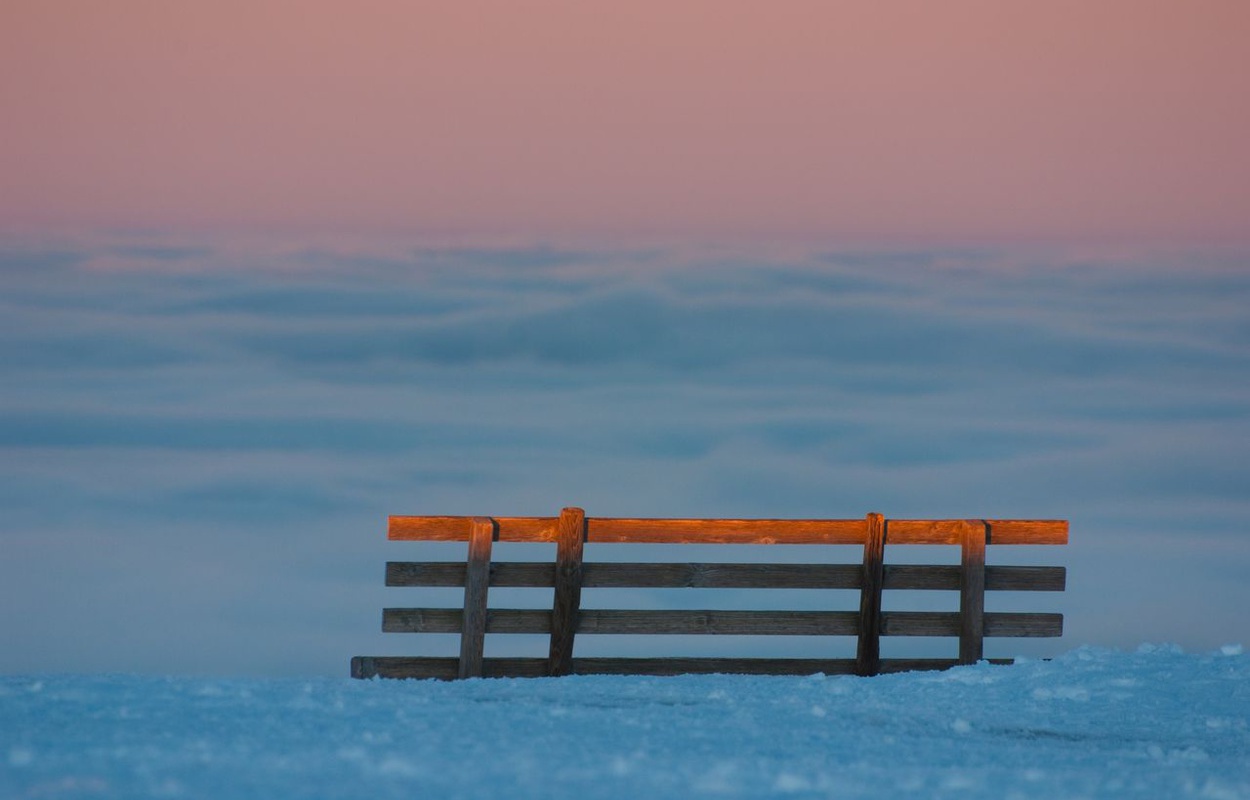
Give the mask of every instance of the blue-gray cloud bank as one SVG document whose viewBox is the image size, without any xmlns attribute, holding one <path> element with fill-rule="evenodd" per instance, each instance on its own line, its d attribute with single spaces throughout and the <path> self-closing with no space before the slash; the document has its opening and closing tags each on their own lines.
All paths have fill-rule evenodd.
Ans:
<svg viewBox="0 0 1250 800">
<path fill-rule="evenodd" d="M 379 608 L 408 600 L 381 586 L 381 562 L 415 556 L 412 547 L 383 541 L 388 513 L 547 514 L 574 503 L 597 515 L 850 517 L 873 510 L 897 517 L 1060 517 L 1072 520 L 1072 545 L 1028 556 L 1069 566 L 1069 592 L 1033 602 L 1068 614 L 1065 643 L 995 642 L 993 654 L 1042 653 L 1085 642 L 1119 645 L 1168 639 L 1196 649 L 1250 639 L 1250 467 L 1250 264 L 1147 260 L 1122 263 L 983 251 L 711 256 L 686 253 L 470 249 L 306 250 L 254 256 L 197 244 L 41 248 L 19 243 L 0 248 L 0 542 L 0 671 L 101 670 L 342 674 L 350 654 L 414 652 L 416 642 L 377 634 Z"/>
</svg>

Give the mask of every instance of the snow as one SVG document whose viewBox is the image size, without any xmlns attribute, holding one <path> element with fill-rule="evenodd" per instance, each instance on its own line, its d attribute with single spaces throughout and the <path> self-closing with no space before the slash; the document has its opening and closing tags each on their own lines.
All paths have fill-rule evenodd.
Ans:
<svg viewBox="0 0 1250 800">
<path fill-rule="evenodd" d="M 1144 646 L 1131 653 L 1083 647 L 1053 660 L 876 677 L 612 676 L 446 682 L 44 675 L 0 677 L 0 798 L 158 797 L 221 798 L 509 797 L 650 798 L 701 796 L 869 798 L 1250 798 L 1250 656 L 1232 644 L 1209 654 L 1187 654 L 1172 646 Z"/>
</svg>

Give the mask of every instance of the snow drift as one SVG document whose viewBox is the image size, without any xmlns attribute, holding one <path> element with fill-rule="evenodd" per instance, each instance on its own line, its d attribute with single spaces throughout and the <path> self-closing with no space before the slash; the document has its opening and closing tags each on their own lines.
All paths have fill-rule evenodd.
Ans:
<svg viewBox="0 0 1250 800">
<path fill-rule="evenodd" d="M 983 664 L 942 672 L 860 677 L 603 677 L 435 682 L 104 676 L 21 676 L 0 678 L 0 796 L 7 798 L 95 797 L 288 798 L 546 797 L 613 798 L 712 796 L 1003 798 L 1146 797 L 1250 798 L 1250 659 L 1238 645 L 1200 656 L 1171 647 L 1143 646 L 1133 654 L 1084 647 L 1051 661 L 1031 661 L 1004 668 Z"/>
</svg>

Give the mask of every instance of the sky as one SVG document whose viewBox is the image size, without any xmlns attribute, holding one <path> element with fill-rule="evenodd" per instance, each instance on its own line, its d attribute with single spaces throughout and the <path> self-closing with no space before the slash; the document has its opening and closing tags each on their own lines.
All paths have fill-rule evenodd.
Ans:
<svg viewBox="0 0 1250 800">
<path fill-rule="evenodd" d="M 1250 471 L 1242 454 L 1250 422 L 1250 107 L 1249 6 L 1239 2 L 663 3 L 31 3 L 0 5 L 0 640 L 0 672 L 119 671 L 233 674 L 345 674 L 350 656 L 411 653 L 424 644 L 378 633 L 379 610 L 404 598 L 381 585 L 384 560 L 443 556 L 384 541 L 387 514 L 550 515 L 579 504 L 592 516 L 1068 518 L 1070 546 L 990 556 L 1069 566 L 1067 593 L 1001 600 L 1068 616 L 1063 641 L 991 643 L 988 655 L 1047 655 L 1074 645 L 1170 641 L 1201 649 L 1250 640 Z M 653 593 L 630 599 L 646 605 L 679 602 Z"/>
<path fill-rule="evenodd" d="M 0 159 L 0 220 L 6 229 L 91 228 L 359 232 L 465 236 L 669 238 L 895 241 L 1132 241 L 1245 244 L 1250 207 L 1250 95 L 1249 6 L 1240 0 L 1141 0 L 798 2 L 358 2 L 53 2 L 9 0 L 0 7 L 0 103 L 5 117 Z"/>
</svg>

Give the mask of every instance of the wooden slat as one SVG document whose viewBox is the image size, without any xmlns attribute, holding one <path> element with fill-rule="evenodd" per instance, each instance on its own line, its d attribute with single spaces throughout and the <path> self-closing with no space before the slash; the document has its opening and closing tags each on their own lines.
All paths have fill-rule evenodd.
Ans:
<svg viewBox="0 0 1250 800">
<path fill-rule="evenodd" d="M 703 634 L 854 635 L 858 633 L 859 616 L 856 612 L 734 611 L 648 611 L 583 609 L 577 632 L 587 634 L 629 633 L 648 634 Z M 401 633 L 456 633 L 462 630 L 463 610 L 448 608 L 388 608 L 383 611 L 383 631 Z M 888 611 L 882 613 L 882 636 L 959 636 L 959 612 L 916 612 Z M 984 635 L 994 637 L 1053 637 L 1062 635 L 1062 614 L 989 612 L 984 615 Z M 550 633 L 550 611 L 543 609 L 492 609 L 487 612 L 486 633 Z"/>
<path fill-rule="evenodd" d="M 352 660 L 352 676 L 359 678 L 432 679 L 453 680 L 458 677 L 458 659 L 453 657 L 357 657 Z M 482 678 L 517 677 L 541 677 L 545 675 L 547 663 L 546 658 L 484 658 L 482 665 Z"/>
<path fill-rule="evenodd" d="M 857 565 L 808 564 L 656 563 L 586 563 L 584 567 L 583 586 L 589 588 L 714 588 L 856 589 L 860 587 L 862 569 Z"/>
<path fill-rule="evenodd" d="M 495 529 L 493 521 L 484 517 L 474 519 L 471 527 L 467 561 L 461 635 L 461 643 L 458 678 L 481 677 L 482 662 L 487 618 L 490 556 Z"/>
<path fill-rule="evenodd" d="M 859 630 L 859 616 L 856 612 L 821 611 L 641 610 L 581 609 L 576 630 L 577 634 L 651 634 L 812 635 L 856 635 Z M 463 610 L 447 608 L 384 608 L 383 627 L 384 632 L 425 633 L 451 633 L 459 631 L 463 623 Z M 485 628 L 486 633 L 549 633 L 551 629 L 551 611 L 543 609 L 490 609 L 487 614 Z"/>
<path fill-rule="evenodd" d="M 585 527 L 584 511 L 579 508 L 564 508 L 560 514 L 557 535 L 557 552 L 554 579 L 553 604 L 549 650 L 548 674 L 554 676 L 567 675 L 570 670 L 580 603 L 582 580 L 582 562 Z"/>
<path fill-rule="evenodd" d="M 810 564 L 633 563 L 583 563 L 583 588 L 713 588 L 860 589 L 863 571 L 861 565 Z M 463 587 L 465 571 L 464 562 L 386 562 L 386 585 L 392 587 Z M 986 566 L 986 591 L 1064 591 L 1066 584 L 1065 567 Z M 884 588 L 896 590 L 959 590 L 960 567 L 955 565 L 884 565 Z M 553 587 L 555 566 L 550 563 L 514 562 L 492 562 L 490 569 L 490 587 Z"/>
<path fill-rule="evenodd" d="M 1043 638 L 1059 637 L 1063 635 L 1063 615 L 1059 613 L 1018 613 L 992 612 L 986 614 L 984 626 L 985 636 L 994 637 L 1020 637 Z"/>
<path fill-rule="evenodd" d="M 958 590 L 960 586 L 960 567 L 956 565 L 885 565 L 884 570 L 884 588 L 888 590 Z"/>
<path fill-rule="evenodd" d="M 385 585 L 389 587 L 415 587 L 419 586 L 438 587 L 463 587 L 466 570 L 465 564 L 449 562 L 387 562 L 385 572 Z M 501 564 L 491 564 L 490 586 L 496 586 L 495 573 Z"/>
<path fill-rule="evenodd" d="M 971 520 L 975 523 L 984 523 L 989 526 L 988 544 L 1066 544 L 1068 540 L 1068 522 L 1060 520 Z M 970 520 L 896 520 L 891 519 L 888 524 L 890 533 L 886 544 L 961 544 L 963 525 Z"/>
<path fill-rule="evenodd" d="M 854 673 L 856 664 L 854 659 L 710 658 L 661 657 L 657 658 L 573 658 L 571 674 L 650 675 L 710 674 L 803 675 L 822 673 L 829 675 Z M 355 678 L 401 678 L 453 680 L 457 677 L 458 659 L 451 657 L 354 657 L 351 663 L 351 675 Z M 483 660 L 482 677 L 542 677 L 548 664 L 545 658 L 487 658 Z M 880 665 L 880 673 L 949 669 L 957 665 L 956 659 L 883 659 Z M 1012 659 L 989 659 L 990 663 L 1011 664 Z"/>
<path fill-rule="evenodd" d="M 466 569 L 464 562 L 388 562 L 386 566 L 386 587 L 463 587 Z M 524 562 L 492 562 L 490 566 L 490 587 L 553 587 L 555 566 L 551 563 Z"/>
<path fill-rule="evenodd" d="M 588 542 L 785 544 L 863 544 L 865 533 L 863 520 L 673 519 L 588 518 Z M 392 540 L 468 541 L 472 516 L 412 516 L 394 515 L 388 520 L 388 538 Z M 1062 520 L 987 520 L 990 544 L 1067 544 L 1069 523 Z M 960 520 L 890 520 L 891 534 L 887 544 L 959 544 Z M 555 540 L 557 519 L 553 517 L 496 517 L 499 541 L 550 542 Z"/>
<path fill-rule="evenodd" d="M 429 516 L 403 516 L 391 515 L 388 519 L 388 527 L 387 536 L 389 540 L 458 541 L 468 541 L 471 524 L 471 517 Z"/>
<path fill-rule="evenodd" d="M 866 516 L 866 533 L 861 571 L 860 632 L 857 644 L 856 673 L 862 676 L 877 675 L 880 665 L 880 635 L 882 591 L 884 584 L 884 545 L 886 533 L 884 517 L 880 514 L 871 513 Z"/>
<path fill-rule="evenodd" d="M 463 623 L 463 610 L 451 608 L 388 608 L 383 610 L 383 631 L 398 633 L 455 633 L 461 630 Z M 551 611 L 544 609 L 488 609 L 485 628 L 487 633 L 550 633 L 551 625 L 550 621 Z"/>
<path fill-rule="evenodd" d="M 887 545 L 916 544 L 961 544 L 963 533 L 967 520 L 959 519 L 937 520 L 903 520 L 889 519 Z"/>
<path fill-rule="evenodd" d="M 959 616 L 957 612 L 910 612 L 895 611 L 882 613 L 882 635 L 889 636 L 957 636 L 959 632 Z"/>
<path fill-rule="evenodd" d="M 1066 569 L 1061 567 L 988 566 L 985 569 L 985 589 L 992 591 L 1063 591 L 1066 583 Z M 885 565 L 884 583 L 885 589 L 908 590 L 959 590 L 961 567 L 952 565 Z"/>
<path fill-rule="evenodd" d="M 983 629 L 984 637 L 1056 637 L 1062 635 L 1062 614 L 989 612 L 984 614 Z M 960 632 L 960 616 L 958 612 L 905 612 L 895 611 L 882 613 L 882 634 L 888 636 L 958 636 Z"/>
<path fill-rule="evenodd" d="M 1068 543 L 1069 531 L 1069 522 L 1062 520 L 986 520 L 989 527 L 989 544 L 994 545 L 1006 544 L 1063 545 Z"/>
<path fill-rule="evenodd" d="M 393 515 L 388 518 L 388 539 L 410 541 L 469 541 L 473 517 L 461 516 L 405 516 Z M 494 517 L 497 528 L 496 538 L 500 541 L 535 542 L 549 542 L 555 540 L 556 518 L 516 517 Z"/>
<path fill-rule="evenodd" d="M 577 658 L 572 661 L 574 674 L 651 675 L 712 674 L 777 675 L 853 674 L 855 661 L 848 659 L 757 658 L 658 657 L 654 658 Z"/>
<path fill-rule="evenodd" d="M 858 614 L 851 612 L 823 611 L 756 611 L 688 610 L 641 611 L 629 610 L 583 610 L 578 627 L 578 634 L 684 634 L 777 635 L 856 635 L 859 630 Z"/>
<path fill-rule="evenodd" d="M 666 519 L 587 518 L 588 541 L 595 543 L 763 544 L 860 544 L 864 541 L 865 527 L 863 520 Z"/>
<path fill-rule="evenodd" d="M 964 664 L 973 664 L 983 657 L 985 576 L 985 555 L 987 536 L 987 528 L 984 522 L 965 522 L 961 554 L 960 620 L 959 663 Z"/>
<path fill-rule="evenodd" d="M 587 675 L 635 675 L 730 674 L 773 675 L 850 674 L 854 668 L 854 661 L 849 659 L 721 658 L 662 657 L 656 658 L 615 658 L 594 657 L 572 659 L 570 674 Z M 352 678 L 407 678 L 451 680 L 457 678 L 457 659 L 444 657 L 357 657 L 352 659 Z M 539 677 L 545 675 L 547 660 L 538 658 L 486 658 L 483 663 L 483 677 Z"/>
<path fill-rule="evenodd" d="M 863 571 L 861 565 L 808 564 L 633 563 L 583 563 L 583 588 L 717 588 L 860 589 Z M 462 562 L 386 562 L 386 585 L 390 587 L 463 587 L 466 564 Z M 1066 584 L 1065 567 L 986 566 L 986 591 L 1064 591 Z M 884 565 L 884 588 L 888 590 L 959 590 L 960 567 L 955 565 Z M 492 562 L 490 569 L 490 587 L 553 587 L 555 566 L 550 563 L 514 562 Z"/>
<path fill-rule="evenodd" d="M 996 591 L 1064 591 L 1066 586 L 1066 568 L 1053 566 L 1032 567 L 1028 566 L 988 566 L 986 570 L 986 589 Z"/>
<path fill-rule="evenodd" d="M 833 635 L 857 635 L 859 616 L 856 612 L 732 611 L 647 611 L 583 609 L 577 632 L 586 634 L 645 633 Z M 383 610 L 383 631 L 395 633 L 459 633 L 462 627 L 463 610 L 447 608 L 389 608 Z M 1040 613 L 989 612 L 984 615 L 984 635 L 990 637 L 1057 637 L 1062 635 L 1063 614 Z M 918 612 L 888 611 L 882 614 L 882 636 L 959 636 L 959 612 Z M 487 614 L 486 633 L 550 633 L 550 611 L 543 609 L 492 609 Z M 794 617 L 783 629 L 769 629 L 770 624 L 780 625 L 786 616 Z M 735 621 L 736 615 L 748 615 Z"/>
<path fill-rule="evenodd" d="M 896 658 L 898 659 L 882 659 L 880 673 L 884 674 L 917 671 L 937 671 L 949 669 L 960 665 L 956 659 L 914 659 Z M 985 659 L 988 663 L 1000 665 L 1011 665 L 1015 660 L 1008 658 L 996 658 L 994 659 Z"/>
</svg>

